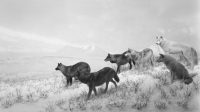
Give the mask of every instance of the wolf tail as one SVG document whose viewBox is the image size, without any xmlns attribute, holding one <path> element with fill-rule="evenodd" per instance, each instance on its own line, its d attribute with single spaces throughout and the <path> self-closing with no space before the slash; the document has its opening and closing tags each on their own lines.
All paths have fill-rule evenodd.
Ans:
<svg viewBox="0 0 200 112">
<path fill-rule="evenodd" d="M 185 84 L 191 84 L 189 83 L 193 82 L 193 77 L 194 77 L 199 74 L 195 73 L 191 73 L 189 77 L 184 80 Z"/>
<path fill-rule="evenodd" d="M 189 84 L 193 82 L 193 81 L 192 77 L 188 77 L 187 79 L 184 79 L 184 83 L 188 85 Z"/>
<path fill-rule="evenodd" d="M 193 64 L 196 65 L 198 65 L 198 56 L 196 50 L 193 48 L 191 48 L 191 52 L 193 60 Z"/>
<path fill-rule="evenodd" d="M 119 82 L 120 80 L 116 72 L 115 71 L 114 76 L 115 81 Z"/>
</svg>

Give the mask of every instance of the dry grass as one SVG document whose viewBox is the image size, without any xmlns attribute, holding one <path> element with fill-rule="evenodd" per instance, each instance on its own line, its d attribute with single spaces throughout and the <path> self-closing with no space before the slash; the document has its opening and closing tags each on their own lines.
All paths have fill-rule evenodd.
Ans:
<svg viewBox="0 0 200 112">
<path fill-rule="evenodd" d="M 196 76 L 193 83 L 189 85 L 186 85 L 178 81 L 171 84 L 169 71 L 165 67 L 161 66 L 147 71 L 127 70 L 122 70 L 126 72 L 120 73 L 120 81 L 117 90 L 112 83 L 109 84 L 109 88 L 106 94 L 102 92 L 104 91 L 105 85 L 97 88 L 98 95 L 96 97 L 93 93 L 90 100 L 85 100 L 87 96 L 88 91 L 88 87 L 84 84 L 76 83 L 69 87 L 65 87 L 65 81 L 64 77 L 60 75 L 56 75 L 49 78 L 20 81 L 15 80 L 14 82 L 11 80 L 0 80 L 0 109 L 8 109 L 13 107 L 13 105 L 22 104 L 37 104 L 42 102 L 43 108 L 41 108 L 42 112 L 53 112 L 72 111 L 76 112 L 81 111 L 130 111 L 148 111 L 148 109 L 152 109 L 156 111 L 166 110 L 172 108 L 181 108 L 185 110 L 191 109 L 193 104 L 193 99 L 199 94 L 200 82 L 200 76 Z M 196 67 L 195 71 L 200 73 L 200 67 Z"/>
</svg>

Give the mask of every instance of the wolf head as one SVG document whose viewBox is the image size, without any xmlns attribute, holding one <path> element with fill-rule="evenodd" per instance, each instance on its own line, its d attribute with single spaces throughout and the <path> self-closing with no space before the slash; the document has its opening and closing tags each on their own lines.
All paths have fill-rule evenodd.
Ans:
<svg viewBox="0 0 200 112">
<path fill-rule="evenodd" d="M 61 67 L 64 65 L 62 63 L 58 63 L 57 68 L 56 66 L 55 70 L 61 70 Z"/>
<path fill-rule="evenodd" d="M 107 56 L 104 60 L 105 61 L 112 61 L 112 56 L 109 52 Z"/>
<path fill-rule="evenodd" d="M 164 43 L 165 38 L 161 36 L 160 37 L 156 37 L 156 41 L 157 39 L 156 43 L 157 45 L 161 45 L 162 43 L 163 41 Z"/>
<path fill-rule="evenodd" d="M 160 57 L 155 61 L 159 62 L 163 62 L 166 61 L 165 55 L 164 54 L 160 54 Z"/>
</svg>

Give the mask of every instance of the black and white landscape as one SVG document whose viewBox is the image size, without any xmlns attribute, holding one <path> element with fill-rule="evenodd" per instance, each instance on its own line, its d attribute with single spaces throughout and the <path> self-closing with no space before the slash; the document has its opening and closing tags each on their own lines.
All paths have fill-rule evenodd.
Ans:
<svg viewBox="0 0 200 112">
<path fill-rule="evenodd" d="M 187 85 L 179 80 L 172 83 L 170 70 L 162 63 L 155 62 L 161 54 L 169 54 L 158 45 L 156 37 L 162 37 L 166 39 L 195 49 L 199 61 L 200 49 L 200 39 L 199 35 L 200 15 L 200 4 L 198 0 L 56 0 L 0 0 L 0 112 L 80 112 L 78 111 L 92 112 L 96 111 L 103 112 L 161 112 L 200 112 L 200 65 L 199 63 L 192 68 L 188 67 L 182 60 L 184 55 L 168 53 L 178 61 L 183 64 L 190 74 L 198 74 L 193 78 L 193 82 Z M 81 61 L 87 62 L 91 68 L 91 72 L 95 72 L 105 67 L 110 67 L 117 71 L 117 64 L 103 61 L 108 54 L 122 54 L 130 48 L 137 51 L 141 51 L 146 48 L 152 49 L 154 58 L 154 66 L 140 68 L 135 65 L 129 71 L 129 64 L 121 65 L 121 71 L 118 75 L 120 79 L 117 90 L 111 82 L 109 85 L 107 93 L 103 92 L 105 85 L 97 87 L 97 96 L 92 93 L 91 98 L 86 100 L 88 89 L 87 85 L 73 79 L 73 84 L 66 87 L 66 80 L 63 74 L 55 69 L 58 63 L 62 63 L 65 65 L 72 65 Z M 177 51 L 176 46 L 171 48 Z M 144 60 L 145 54 L 140 59 Z"/>
</svg>

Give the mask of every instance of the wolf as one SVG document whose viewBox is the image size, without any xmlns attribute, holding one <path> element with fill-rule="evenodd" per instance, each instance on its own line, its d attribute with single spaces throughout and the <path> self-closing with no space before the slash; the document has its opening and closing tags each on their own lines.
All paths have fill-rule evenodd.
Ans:
<svg viewBox="0 0 200 112">
<path fill-rule="evenodd" d="M 195 49 L 189 46 L 182 44 L 172 41 L 170 41 L 161 36 L 160 37 L 156 37 L 157 41 L 156 44 L 160 46 L 164 51 L 165 53 L 170 54 L 178 54 L 180 58 L 180 60 L 182 60 L 186 62 L 186 65 L 192 68 L 194 68 L 195 65 L 198 65 L 198 57 L 197 53 Z"/>
<path fill-rule="evenodd" d="M 72 85 L 72 78 L 76 76 L 77 72 L 78 71 L 83 72 L 90 73 L 91 70 L 89 64 L 85 62 L 79 62 L 73 65 L 67 66 L 66 66 L 61 63 L 58 63 L 57 67 L 54 69 L 57 70 L 61 71 L 64 76 L 65 76 L 67 81 L 67 85 L 66 86 Z"/>
<path fill-rule="evenodd" d="M 118 80 L 120 80 L 117 74 L 114 69 L 113 69 L 109 67 L 104 67 L 104 68 L 96 72 L 91 73 L 87 72 L 85 72 L 77 71 L 77 75 L 76 73 L 78 80 L 79 78 L 80 82 L 87 84 L 89 88 L 88 97 L 87 95 L 87 100 L 88 100 L 92 92 L 93 89 L 94 92 L 96 96 L 97 94 L 97 92 L 95 87 L 98 86 L 102 85 L 102 84 L 106 83 L 106 87 L 104 91 L 105 94 L 106 92 L 107 91 L 109 82 L 112 82 L 115 86 L 117 89 L 117 84 L 115 83 L 120 81 Z M 113 79 L 114 77 L 114 81 Z"/>
<path fill-rule="evenodd" d="M 125 64 L 129 63 L 130 67 L 129 69 L 132 69 L 132 61 L 135 66 L 135 61 L 133 60 L 132 59 L 130 56 L 125 56 L 126 52 L 125 52 L 121 54 L 112 54 L 108 53 L 107 57 L 103 60 L 106 61 L 110 61 L 112 63 L 116 63 L 117 65 L 117 73 L 120 73 L 120 67 L 121 65 L 125 65 Z"/>
<path fill-rule="evenodd" d="M 192 76 L 193 77 L 197 75 L 198 74 L 189 74 L 187 70 L 184 66 L 185 65 L 183 65 L 177 61 L 176 60 L 176 59 L 168 55 L 160 54 L 160 56 L 157 60 L 157 62 L 163 62 L 170 71 L 171 73 L 171 79 L 172 83 L 173 83 L 175 79 L 181 80 L 186 84 L 188 85 L 189 84 L 192 82 L 193 82 Z"/>
<path fill-rule="evenodd" d="M 135 50 L 128 48 L 128 50 L 126 52 L 125 56 L 127 56 L 131 55 L 132 60 L 134 60 L 136 64 L 137 67 L 142 68 L 140 67 L 145 67 L 145 65 L 146 63 L 149 67 L 149 65 L 154 66 L 154 59 L 153 50 L 149 48 L 146 48 L 139 52 Z"/>
</svg>

